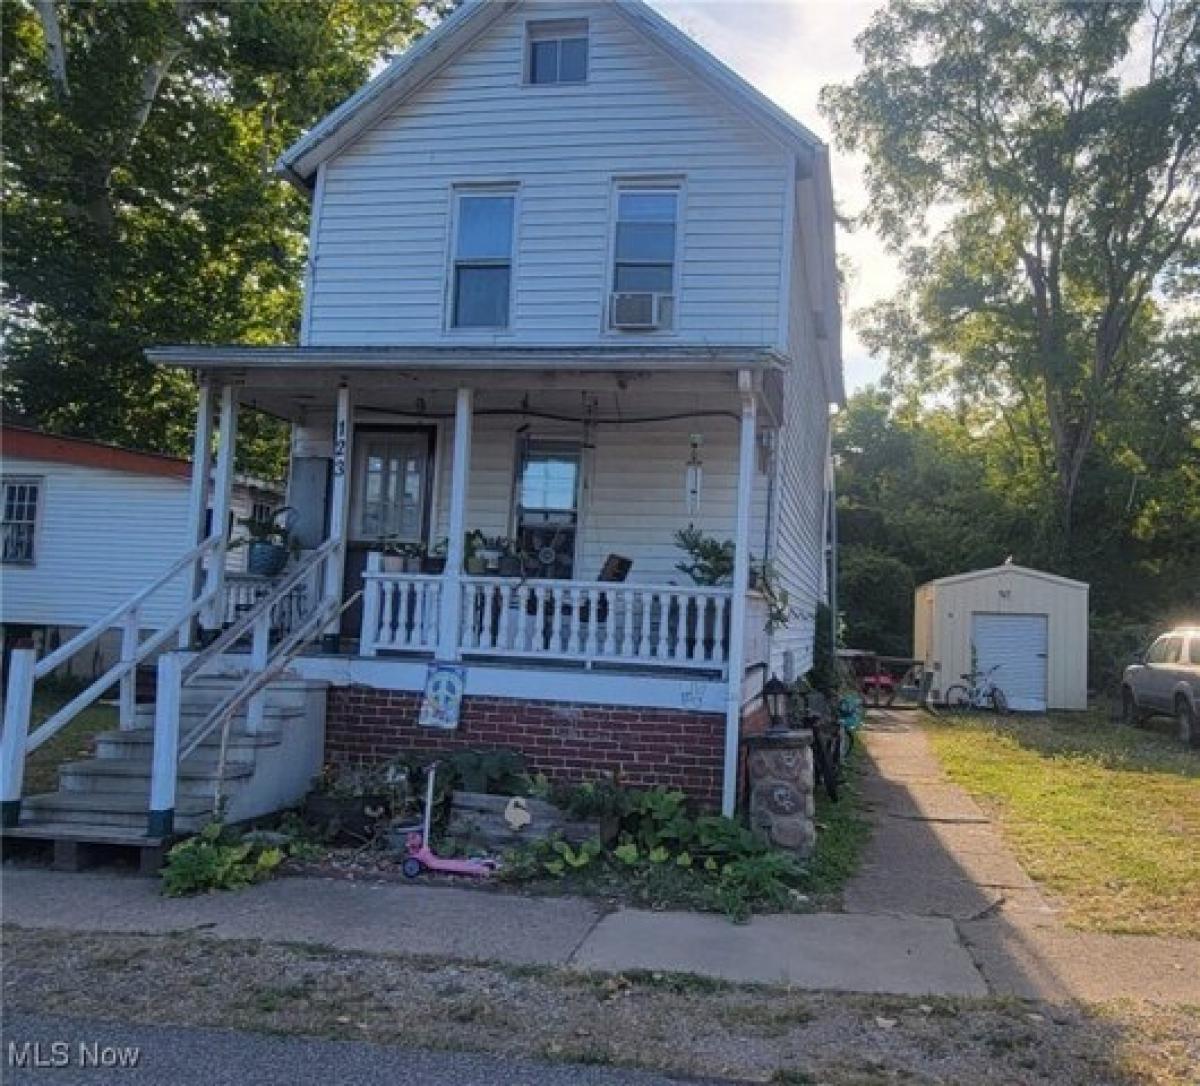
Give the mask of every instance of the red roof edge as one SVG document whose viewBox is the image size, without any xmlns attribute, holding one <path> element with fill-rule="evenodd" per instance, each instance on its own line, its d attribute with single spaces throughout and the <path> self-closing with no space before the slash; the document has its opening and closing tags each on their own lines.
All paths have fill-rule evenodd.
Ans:
<svg viewBox="0 0 1200 1086">
<path fill-rule="evenodd" d="M 4 423 L 0 428 L 0 452 L 7 468 L 11 458 L 44 460 L 86 467 L 173 478 L 188 479 L 191 473 L 191 461 L 173 456 L 132 450 L 89 440 L 52 434 Z"/>
</svg>

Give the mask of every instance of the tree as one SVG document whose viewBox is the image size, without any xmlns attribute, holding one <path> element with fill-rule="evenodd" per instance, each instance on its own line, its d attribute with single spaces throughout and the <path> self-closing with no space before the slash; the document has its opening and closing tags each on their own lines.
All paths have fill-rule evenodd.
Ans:
<svg viewBox="0 0 1200 1086">
<path fill-rule="evenodd" d="M 826 88 L 821 99 L 841 147 L 867 153 L 868 220 L 905 259 L 905 291 L 869 316 L 865 332 L 872 347 L 890 352 L 893 381 L 952 390 L 967 401 L 991 400 L 1003 424 L 1053 487 L 1062 551 L 1070 555 L 1087 472 L 1097 467 L 1096 444 L 1134 385 L 1143 381 L 1171 316 L 1170 296 L 1194 292 L 1200 216 L 1200 0 L 1155 0 L 1151 3 L 1060 0 L 890 0 L 856 42 L 865 66 L 850 85 Z M 928 216 L 935 207 L 950 220 L 927 245 Z"/>
<path fill-rule="evenodd" d="M 308 208 L 306 200 L 272 175 L 277 154 L 305 128 L 360 86 L 383 55 L 410 43 L 440 6 L 409 0 L 98 0 L 88 4 L 37 0 L 3 4 L 5 203 L 6 405 L 54 430 L 163 451 L 188 453 L 194 393 L 185 377 L 146 364 L 141 351 L 150 344 L 168 342 L 287 342 L 295 337 Z M 280 446 L 269 426 L 248 417 L 246 446 L 261 470 L 278 471 Z"/>
</svg>

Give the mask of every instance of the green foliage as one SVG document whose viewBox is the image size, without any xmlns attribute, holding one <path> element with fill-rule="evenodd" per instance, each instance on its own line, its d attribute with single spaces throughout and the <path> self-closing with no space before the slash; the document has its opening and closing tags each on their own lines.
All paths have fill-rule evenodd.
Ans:
<svg viewBox="0 0 1200 1086">
<path fill-rule="evenodd" d="M 454 783 L 466 791 L 499 795 L 527 795 L 531 786 L 524 757 L 515 750 L 486 750 L 460 751 L 443 757 L 442 761 Z"/>
<path fill-rule="evenodd" d="M 210 822 L 198 835 L 176 845 L 170 851 L 162 872 L 163 892 L 169 896 L 183 896 L 216 889 L 227 890 L 246 886 L 269 877 L 283 861 L 285 853 L 278 847 L 264 847 L 232 837 L 220 822 Z"/>
<path fill-rule="evenodd" d="M 677 563 L 676 569 L 690 577 L 697 586 L 718 586 L 730 584 L 733 572 L 735 547 L 732 540 L 720 540 L 706 535 L 692 524 L 685 529 L 678 530 L 674 535 L 675 544 L 688 555 L 688 560 Z"/>
<path fill-rule="evenodd" d="M 97 0 L 86 4 L 5 4 L 0 14 L 4 63 L 5 347 L 9 367 L 3 403 L 50 429 L 163 452 L 189 454 L 195 392 L 186 375 L 151 367 L 142 356 L 143 347 L 163 342 L 276 343 L 295 340 L 309 202 L 273 174 L 273 161 L 288 144 L 363 83 L 382 56 L 409 43 L 426 28 L 420 14 L 445 5 L 406 0 L 356 4 L 337 0 Z M 279 423 L 247 411 L 241 427 L 242 466 L 274 478 L 281 475 L 287 446 Z M 65 65 L 56 73 L 47 44 L 47 24 L 61 32 Z"/>
<path fill-rule="evenodd" d="M 830 610 L 826 603 L 818 603 L 816 610 L 814 636 L 813 665 L 808 676 L 808 682 L 815 689 L 829 696 L 838 687 L 837 672 L 837 661 L 832 630 Z"/>
<path fill-rule="evenodd" d="M 614 776 L 586 781 L 572 785 L 560 785 L 545 788 L 545 797 L 574 820 L 605 819 L 621 816 L 625 795 Z"/>
<path fill-rule="evenodd" d="M 960 508 L 967 489 L 958 486 L 941 536 L 960 535 L 958 553 L 1000 520 L 992 547 L 1053 555 L 1046 568 L 1090 567 L 1113 537 L 1140 542 L 1142 527 L 1154 531 L 1172 502 L 1136 493 L 1138 481 L 1159 492 L 1167 479 L 1186 488 L 1181 507 L 1196 509 L 1197 375 L 1195 297 L 1200 214 L 1194 179 L 1200 172 L 1200 3 L 995 3 L 990 0 L 892 0 L 878 10 L 856 43 L 864 63 L 851 84 L 825 88 L 821 102 L 842 148 L 867 155 L 868 221 L 903 258 L 905 281 L 896 296 L 867 312 L 860 329 L 868 347 L 889 357 L 888 382 L 912 401 L 953 403 L 953 412 L 927 409 L 919 423 L 938 427 L 932 442 L 959 446 L 949 473 L 983 482 L 970 509 Z M 944 493 L 909 474 L 902 491 L 914 505 L 948 505 Z M 931 443 L 916 431 L 889 435 L 917 456 Z M 947 225 L 930 237 L 927 227 L 934 210 Z M 1142 431 L 1142 418 L 1159 419 L 1153 436 Z M 987 506 L 1000 489 L 1005 493 L 998 513 Z M 1183 365 L 1190 376 L 1164 388 Z M 1175 343 L 1192 340 L 1191 360 Z"/>
</svg>

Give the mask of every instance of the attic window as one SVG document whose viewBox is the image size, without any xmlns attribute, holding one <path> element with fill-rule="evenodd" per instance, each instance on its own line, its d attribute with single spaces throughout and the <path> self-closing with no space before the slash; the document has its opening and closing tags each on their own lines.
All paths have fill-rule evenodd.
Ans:
<svg viewBox="0 0 1200 1086">
<path fill-rule="evenodd" d="M 534 85 L 577 84 L 587 80 L 589 48 L 587 20 L 556 20 L 527 23 L 527 83 Z"/>
</svg>

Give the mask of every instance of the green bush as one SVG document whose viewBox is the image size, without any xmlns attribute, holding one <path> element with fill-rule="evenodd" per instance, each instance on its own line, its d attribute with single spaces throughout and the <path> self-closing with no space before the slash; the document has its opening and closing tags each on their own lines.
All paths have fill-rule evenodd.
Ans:
<svg viewBox="0 0 1200 1086">
<path fill-rule="evenodd" d="M 1105 616 L 1093 615 L 1089 627 L 1089 658 L 1088 663 L 1089 685 L 1102 694 L 1117 694 L 1124 669 L 1136 660 L 1140 653 L 1145 650 L 1158 628 L 1147 623 L 1129 623 L 1119 616 Z"/>
<path fill-rule="evenodd" d="M 162 871 L 163 891 L 167 896 L 183 896 L 217 889 L 226 890 L 246 886 L 269 877 L 283 861 L 284 853 L 279 847 L 265 847 L 233 837 L 219 822 L 211 822 L 197 835 L 174 846 L 168 853 L 167 862 Z"/>
</svg>

